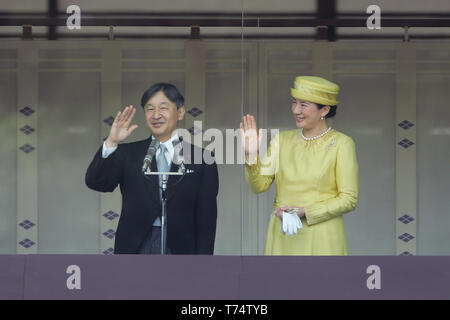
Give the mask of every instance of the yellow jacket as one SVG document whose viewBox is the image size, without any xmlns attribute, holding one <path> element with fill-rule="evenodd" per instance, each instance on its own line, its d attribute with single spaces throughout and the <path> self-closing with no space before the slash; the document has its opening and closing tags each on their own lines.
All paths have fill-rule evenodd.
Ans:
<svg viewBox="0 0 450 320">
<path fill-rule="evenodd" d="M 333 129 L 322 137 L 311 141 L 307 141 L 301 138 L 299 129 L 282 132 L 272 140 L 266 155 L 262 160 L 253 165 L 245 165 L 246 180 L 252 191 L 258 193 L 266 191 L 275 179 L 277 192 L 273 208 L 284 206 L 305 207 L 306 219 L 302 219 L 303 227 L 296 236 L 290 237 L 280 231 L 280 220 L 273 214 L 271 218 L 267 234 L 265 254 L 298 255 L 347 255 L 347 245 L 343 223 L 342 214 L 354 210 L 358 200 L 358 167 L 355 150 L 355 145 L 352 139 L 344 134 Z"/>
</svg>

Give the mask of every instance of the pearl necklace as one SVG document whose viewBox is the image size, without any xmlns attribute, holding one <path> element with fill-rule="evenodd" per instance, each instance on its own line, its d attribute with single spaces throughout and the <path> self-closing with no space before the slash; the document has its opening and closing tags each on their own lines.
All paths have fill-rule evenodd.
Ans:
<svg viewBox="0 0 450 320">
<path fill-rule="evenodd" d="M 303 134 L 303 127 L 300 132 L 302 138 L 307 141 L 311 141 L 319 138 L 323 136 L 328 133 L 331 129 L 331 127 L 328 128 L 328 129 L 319 135 L 312 137 L 308 138 L 310 137 L 305 137 Z"/>
</svg>

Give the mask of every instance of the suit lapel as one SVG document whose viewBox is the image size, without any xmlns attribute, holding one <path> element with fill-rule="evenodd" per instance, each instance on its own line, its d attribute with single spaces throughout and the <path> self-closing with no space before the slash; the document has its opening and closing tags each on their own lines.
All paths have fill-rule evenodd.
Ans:
<svg viewBox="0 0 450 320">
<path fill-rule="evenodd" d="M 172 197 L 175 192 L 175 190 L 177 186 L 173 184 L 175 184 L 178 181 L 181 176 L 174 175 L 170 175 L 168 178 L 167 187 L 167 194 L 166 192 L 167 200 L 168 200 Z M 177 172 L 178 170 L 179 166 L 177 165 L 172 161 L 171 160 L 171 165 L 170 172 Z"/>
<path fill-rule="evenodd" d="M 168 182 L 167 196 L 167 200 L 170 200 L 171 196 L 172 198 L 176 192 L 177 188 L 178 190 L 178 185 L 175 183 L 182 177 L 178 175 L 174 175 L 169 177 Z M 192 163 L 191 158 L 192 149 L 189 149 L 191 152 L 183 154 L 185 162 L 185 164 L 188 163 Z M 179 169 L 179 165 L 176 165 L 172 160 L 171 167 L 171 172 L 177 172 Z M 182 143 L 183 143 L 184 150 L 188 150 L 187 148 L 193 147 L 189 144 L 183 141 Z M 175 154 L 180 151 L 175 148 L 174 152 L 174 156 L 175 158 Z"/>
</svg>

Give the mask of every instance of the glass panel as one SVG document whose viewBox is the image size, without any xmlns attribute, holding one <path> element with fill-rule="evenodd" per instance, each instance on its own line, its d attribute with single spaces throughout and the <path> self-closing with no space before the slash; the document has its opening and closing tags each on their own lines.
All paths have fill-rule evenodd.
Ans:
<svg viewBox="0 0 450 320">
<path fill-rule="evenodd" d="M 355 211 L 344 215 L 349 251 L 349 255 L 390 255 L 395 254 L 395 124 L 395 75 L 387 74 L 339 74 L 334 76 L 334 81 L 340 85 L 340 93 L 339 104 L 333 126 L 338 130 L 352 137 L 355 142 L 359 169 L 359 202 Z"/>
<path fill-rule="evenodd" d="M 448 89 L 450 85 L 450 76 L 447 68 L 447 74 L 417 74 L 417 113 L 418 117 L 417 130 L 417 144 L 418 160 L 417 164 L 418 174 L 418 209 L 419 213 L 418 224 L 418 255 L 450 255 L 450 217 L 449 213 L 450 201 L 448 195 L 450 176 L 448 165 L 450 157 L 450 110 L 448 106 Z"/>
<path fill-rule="evenodd" d="M 84 179 L 86 170 L 93 157 L 91 150 L 97 150 L 99 146 L 99 126 L 101 122 L 99 117 L 100 97 L 100 74 L 93 72 L 60 72 L 39 73 L 38 153 L 38 174 L 39 232 L 38 236 L 39 244 L 39 253 L 99 253 L 99 195 L 86 187 Z"/>
<path fill-rule="evenodd" d="M 0 154 L 0 214 L 1 218 L 0 229 L 0 254 L 12 254 L 16 253 L 16 245 L 17 207 L 16 201 L 17 189 L 17 143 L 16 139 L 17 131 L 17 119 L 16 115 L 17 101 L 17 77 L 15 73 L 11 72 L 0 72 L 0 135 L 2 138 L 2 150 Z"/>
</svg>

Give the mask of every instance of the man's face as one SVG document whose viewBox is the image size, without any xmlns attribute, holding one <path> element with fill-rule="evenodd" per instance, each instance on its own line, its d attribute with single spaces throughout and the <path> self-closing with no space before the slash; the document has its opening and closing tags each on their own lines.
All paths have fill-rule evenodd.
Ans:
<svg viewBox="0 0 450 320">
<path fill-rule="evenodd" d="M 185 111 L 184 105 L 177 109 L 176 104 L 167 98 L 163 91 L 159 91 L 152 97 L 148 100 L 144 108 L 147 126 L 151 132 L 159 141 L 164 142 L 168 140 L 172 135 L 177 126 L 178 121 L 183 119 Z"/>
</svg>

